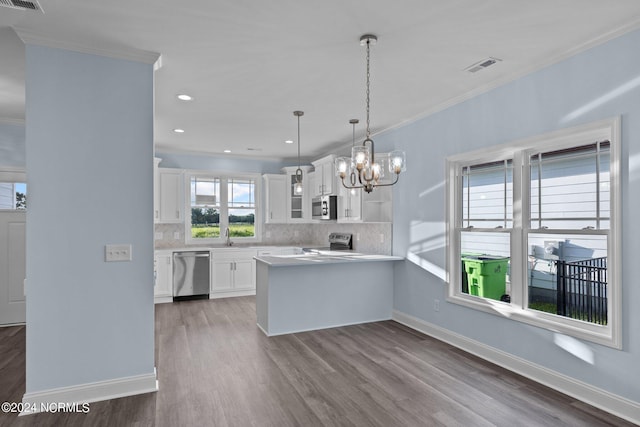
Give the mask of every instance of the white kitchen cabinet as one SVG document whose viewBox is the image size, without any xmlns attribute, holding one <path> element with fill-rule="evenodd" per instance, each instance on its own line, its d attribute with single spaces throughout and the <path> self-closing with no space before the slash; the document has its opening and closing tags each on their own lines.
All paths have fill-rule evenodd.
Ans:
<svg viewBox="0 0 640 427">
<path fill-rule="evenodd" d="M 312 194 L 314 196 L 329 195 L 333 195 L 337 194 L 336 177 L 334 163 L 335 157 L 334 155 L 330 155 L 312 162 L 312 163 L 315 168 L 315 182 Z"/>
<path fill-rule="evenodd" d="M 297 166 L 290 167 L 286 167 L 282 169 L 285 175 L 286 195 L 286 222 L 290 223 L 311 222 L 311 183 L 309 177 L 312 166 L 300 166 L 303 176 L 303 194 L 295 194 L 296 174 Z"/>
<path fill-rule="evenodd" d="M 155 303 L 171 302 L 173 295 L 172 279 L 173 271 L 173 251 L 156 251 L 154 255 L 154 275 L 155 279 L 154 288 L 154 299 Z"/>
<path fill-rule="evenodd" d="M 236 250 L 234 249 L 220 249 L 212 251 L 211 264 L 211 287 L 210 298 L 216 298 L 245 295 L 251 295 L 255 293 L 255 262 L 254 258 L 257 254 L 257 250 L 249 249 Z"/>
<path fill-rule="evenodd" d="M 362 222 L 392 222 L 392 215 L 393 211 L 392 200 L 392 187 L 376 187 L 371 193 L 367 193 L 361 190 L 362 202 Z"/>
<path fill-rule="evenodd" d="M 265 174 L 263 177 L 265 185 L 265 200 L 266 204 L 265 215 L 265 223 L 286 223 L 287 216 L 286 211 L 287 207 L 286 196 L 287 195 L 286 176 L 279 174 Z"/>
<path fill-rule="evenodd" d="M 362 222 L 362 189 L 347 189 L 339 182 L 338 201 L 338 215 L 337 222 Z"/>
<path fill-rule="evenodd" d="M 158 168 L 159 196 L 158 206 L 159 210 L 159 217 L 157 222 L 162 223 L 182 223 L 184 220 L 184 192 L 183 173 L 181 170 L 162 168 Z"/>
</svg>

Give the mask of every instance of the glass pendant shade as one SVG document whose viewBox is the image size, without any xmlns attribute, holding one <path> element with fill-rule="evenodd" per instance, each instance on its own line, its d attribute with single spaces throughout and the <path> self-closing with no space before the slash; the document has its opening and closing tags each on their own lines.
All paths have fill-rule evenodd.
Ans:
<svg viewBox="0 0 640 427">
<path fill-rule="evenodd" d="M 335 168 L 336 172 L 340 178 L 344 178 L 349 174 L 349 170 L 351 165 L 351 159 L 350 159 L 346 157 L 340 157 L 335 159 Z"/>
<path fill-rule="evenodd" d="M 402 172 L 406 171 L 406 157 L 404 151 L 392 151 L 389 156 L 389 171 L 392 173 L 398 174 Z"/>
<path fill-rule="evenodd" d="M 297 195 L 301 195 L 303 192 L 303 175 L 302 170 L 298 167 L 295 174 L 296 180 L 296 182 L 294 186 L 294 193 Z"/>
<path fill-rule="evenodd" d="M 369 166 L 370 156 L 370 149 L 368 146 L 360 145 L 352 147 L 352 161 L 354 165 L 357 170 L 362 170 Z"/>
</svg>

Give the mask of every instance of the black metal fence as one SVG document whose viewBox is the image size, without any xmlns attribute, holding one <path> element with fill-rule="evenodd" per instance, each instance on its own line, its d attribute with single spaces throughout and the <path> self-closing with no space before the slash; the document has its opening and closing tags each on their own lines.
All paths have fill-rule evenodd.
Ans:
<svg viewBox="0 0 640 427">
<path fill-rule="evenodd" d="M 607 257 L 602 257 L 577 261 L 557 261 L 557 314 L 568 317 L 605 325 L 607 324 Z"/>
</svg>

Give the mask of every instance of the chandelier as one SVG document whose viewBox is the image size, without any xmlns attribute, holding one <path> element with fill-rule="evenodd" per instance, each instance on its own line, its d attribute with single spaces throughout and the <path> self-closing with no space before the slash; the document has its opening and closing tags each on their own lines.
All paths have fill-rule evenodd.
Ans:
<svg viewBox="0 0 640 427">
<path fill-rule="evenodd" d="M 377 43 L 377 36 L 365 33 L 360 39 L 360 44 L 366 47 L 366 137 L 362 144 L 353 146 L 351 158 L 340 157 L 335 160 L 336 173 L 340 178 L 344 187 L 348 189 L 364 189 L 367 193 L 371 193 L 375 187 L 390 186 L 397 183 L 401 172 L 406 170 L 406 164 L 405 153 L 401 151 L 393 151 L 387 155 L 382 156 L 376 161 L 375 155 L 374 142 L 371 138 L 370 125 L 370 45 Z M 393 182 L 383 181 L 385 168 L 394 176 Z M 349 176 L 349 185 L 344 181 Z"/>
</svg>

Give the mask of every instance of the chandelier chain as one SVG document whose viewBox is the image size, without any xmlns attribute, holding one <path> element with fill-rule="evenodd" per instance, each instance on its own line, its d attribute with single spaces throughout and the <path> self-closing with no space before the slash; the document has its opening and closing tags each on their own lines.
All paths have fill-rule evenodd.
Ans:
<svg viewBox="0 0 640 427">
<path fill-rule="evenodd" d="M 367 39 L 366 44 L 366 136 L 368 140 L 370 137 L 370 39 Z"/>
</svg>

